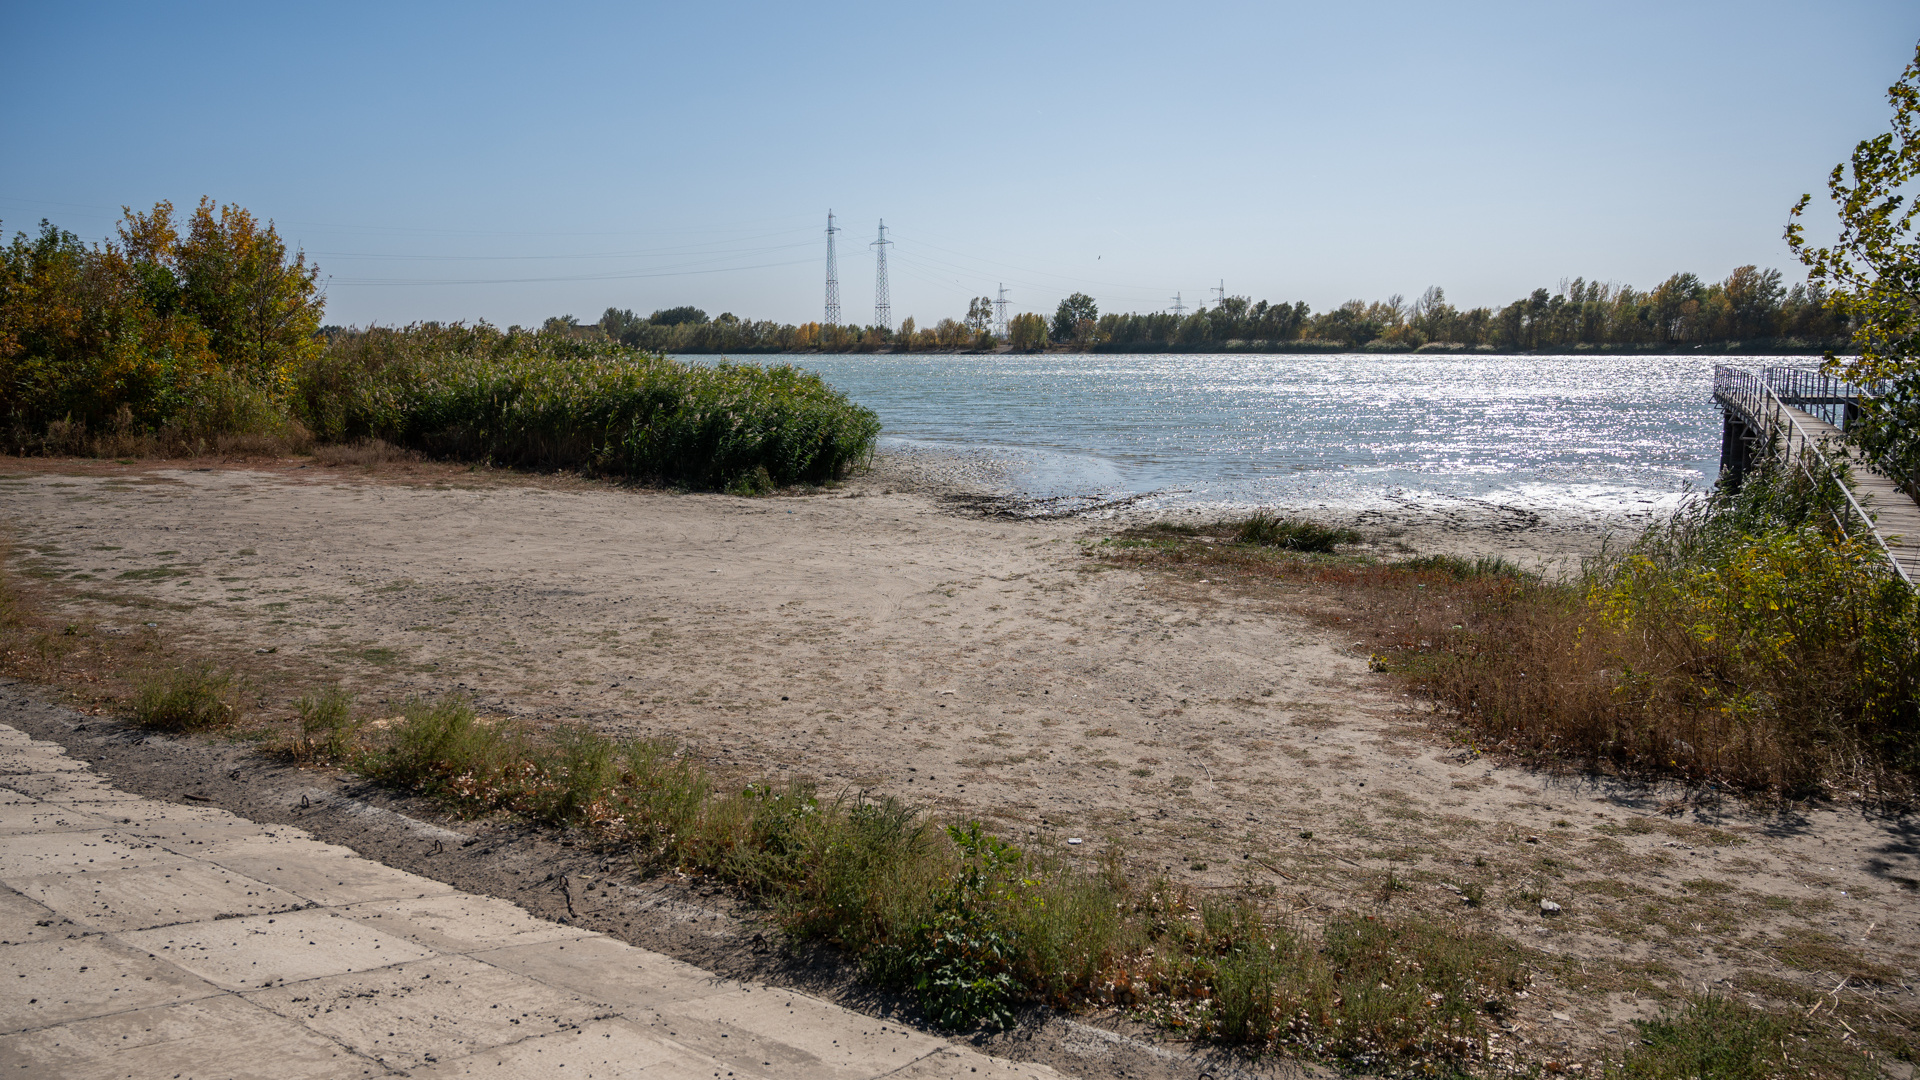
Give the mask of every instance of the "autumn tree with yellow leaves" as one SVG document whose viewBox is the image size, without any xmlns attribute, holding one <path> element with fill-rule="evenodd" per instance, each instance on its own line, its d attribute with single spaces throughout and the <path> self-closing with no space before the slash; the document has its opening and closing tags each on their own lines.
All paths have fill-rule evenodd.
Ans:
<svg viewBox="0 0 1920 1080">
<path fill-rule="evenodd" d="M 317 335 L 324 303 L 316 269 L 300 251 L 291 255 L 270 222 L 263 225 L 243 208 L 203 199 L 184 223 L 176 224 L 172 203 L 162 201 L 146 214 L 126 209 L 116 242 L 90 245 L 44 221 L 37 236 L 18 235 L 0 251 L 0 435 L 15 451 L 35 449 L 55 424 L 64 432 L 112 428 L 190 432 L 262 431 L 287 424 L 283 405 L 295 371 L 323 348 Z"/>
</svg>

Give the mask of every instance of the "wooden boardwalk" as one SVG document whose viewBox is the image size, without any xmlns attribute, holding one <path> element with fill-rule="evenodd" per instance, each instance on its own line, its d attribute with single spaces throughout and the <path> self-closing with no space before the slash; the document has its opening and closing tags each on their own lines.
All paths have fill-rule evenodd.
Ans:
<svg viewBox="0 0 1920 1080">
<path fill-rule="evenodd" d="M 1909 582 L 1920 583 L 1920 505 L 1900 491 L 1891 480 L 1871 470 L 1856 459 L 1852 459 L 1850 472 L 1854 483 L 1854 495 L 1864 509 L 1874 517 L 1874 527 L 1903 571 Z M 1817 443 L 1833 446 L 1843 445 L 1841 430 L 1819 417 L 1789 405 L 1783 405 L 1805 434 Z"/>
</svg>

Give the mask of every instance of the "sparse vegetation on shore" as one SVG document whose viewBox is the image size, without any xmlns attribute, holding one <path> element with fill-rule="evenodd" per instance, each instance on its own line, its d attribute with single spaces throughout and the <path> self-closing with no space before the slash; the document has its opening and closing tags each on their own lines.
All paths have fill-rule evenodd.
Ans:
<svg viewBox="0 0 1920 1080">
<path fill-rule="evenodd" d="M 1920 772 L 1920 596 L 1890 571 L 1871 539 L 1838 534 L 1827 504 L 1834 490 L 1786 469 L 1751 477 L 1741 492 L 1702 499 L 1654 526 L 1628 546 L 1593 561 L 1579 580 L 1565 585 L 1513 579 L 1464 591 L 1457 628 L 1428 622 L 1420 634 L 1434 642 L 1431 651 L 1403 649 L 1406 676 L 1453 710 L 1484 744 L 1639 775 L 1669 775 L 1696 784 L 1783 796 L 1850 795 L 1899 800 L 1913 796 Z"/>
<path fill-rule="evenodd" d="M 552 826 L 577 829 L 629 851 L 642 868 L 676 868 L 735 884 L 765 904 L 791 936 L 834 943 L 859 959 L 872 982 L 912 993 L 930 1019 L 946 1028 L 1005 1027 L 1023 1001 L 1146 1008 L 1175 1030 L 1228 1043 L 1281 1046 L 1391 1074 L 1478 1068 L 1488 1064 L 1493 1023 L 1527 981 L 1517 950 L 1485 932 L 1423 918 L 1340 914 L 1310 923 L 1283 915 L 1251 893 L 1212 896 L 1163 880 L 1134 882 L 1114 862 L 1090 871 L 1061 855 L 1014 847 L 966 822 L 944 825 L 891 797 L 826 796 L 805 780 L 726 787 L 664 742 L 610 738 L 576 725 L 544 728 L 478 717 L 462 699 L 409 702 L 398 722 L 376 732 L 363 727 L 332 760 L 469 814 L 509 811 Z"/>
<path fill-rule="evenodd" d="M 1275 519 L 1262 516 L 1205 528 L 1153 526 L 1131 531 L 1108 556 L 1132 564 L 1236 570 L 1246 577 L 1314 580 L 1340 586 L 1340 607 L 1317 616 L 1368 633 L 1374 665 L 1442 704 L 1477 747 L 1584 768 L 1784 798 L 1835 794 L 1905 801 L 1920 787 L 1920 599 L 1891 572 L 1871 540 L 1838 534 L 1830 513 L 1834 487 L 1785 469 L 1756 474 L 1740 492 L 1697 500 L 1623 547 L 1591 560 L 1575 581 L 1547 581 L 1495 560 L 1424 558 L 1394 562 L 1364 556 L 1302 555 L 1261 544 Z"/>
</svg>

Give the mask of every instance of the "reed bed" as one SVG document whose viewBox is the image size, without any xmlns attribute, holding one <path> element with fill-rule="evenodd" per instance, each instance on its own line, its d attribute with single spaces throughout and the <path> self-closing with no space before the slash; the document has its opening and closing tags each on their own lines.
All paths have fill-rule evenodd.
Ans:
<svg viewBox="0 0 1920 1080">
<path fill-rule="evenodd" d="M 750 493 L 777 486 L 826 483 L 871 453 L 880 428 L 876 415 L 828 387 L 818 376 L 788 365 L 693 364 L 611 345 L 583 343 L 561 335 L 430 325 L 345 335 L 298 378 L 294 399 L 310 429 L 331 444 L 379 440 L 433 457 L 542 469 L 559 469 Z"/>
<path fill-rule="evenodd" d="M 14 452 L 129 457 L 313 455 L 326 462 L 365 464 L 418 456 L 512 467 L 562 470 L 753 495 L 781 486 L 828 483 L 871 454 L 881 427 L 875 414 L 832 389 L 818 376 L 790 365 L 698 364 L 557 332 L 503 331 L 487 325 L 422 324 L 342 333 L 287 364 L 268 388 L 215 368 L 187 391 L 151 391 L 169 397 L 162 421 L 148 416 L 160 405 L 139 397 L 92 423 L 68 417 L 30 425 L 16 415 L 0 439 Z"/>
</svg>

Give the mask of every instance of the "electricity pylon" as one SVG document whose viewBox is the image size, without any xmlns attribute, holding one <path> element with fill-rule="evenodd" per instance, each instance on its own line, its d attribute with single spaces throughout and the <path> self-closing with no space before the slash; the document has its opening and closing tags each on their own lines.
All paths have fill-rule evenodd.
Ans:
<svg viewBox="0 0 1920 1080">
<path fill-rule="evenodd" d="M 996 314 L 996 335 L 1004 341 L 1009 337 L 1007 310 L 1009 302 L 1006 297 L 1007 291 L 1003 283 L 998 286 L 998 295 L 994 302 Z"/>
<path fill-rule="evenodd" d="M 830 209 L 827 230 L 827 247 L 825 309 L 824 323 L 828 326 L 839 326 L 841 319 L 841 309 L 835 250 L 834 234 L 839 230 L 834 223 L 835 217 Z"/>
<path fill-rule="evenodd" d="M 870 244 L 876 251 L 876 271 L 874 325 L 892 332 L 890 297 L 887 268 L 886 247 L 894 243 L 886 238 L 886 228 L 881 218 L 878 239 Z"/>
</svg>

